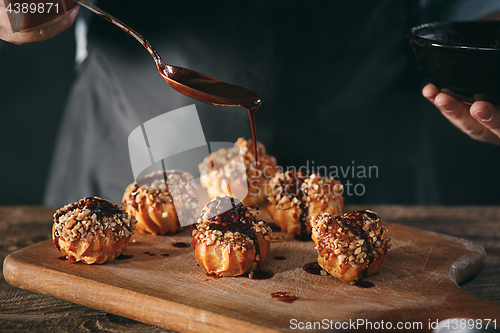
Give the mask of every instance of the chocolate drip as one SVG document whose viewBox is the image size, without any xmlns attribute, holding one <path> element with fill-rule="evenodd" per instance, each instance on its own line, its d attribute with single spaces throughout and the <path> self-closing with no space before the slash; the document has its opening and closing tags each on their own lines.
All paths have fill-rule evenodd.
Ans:
<svg viewBox="0 0 500 333">
<path fill-rule="evenodd" d="M 259 212 L 258 207 L 258 197 L 260 189 L 259 188 L 259 180 L 260 182 L 258 163 L 259 163 L 258 152 L 257 141 L 255 125 L 255 112 L 257 111 L 258 107 L 258 106 L 251 108 L 247 108 L 248 111 L 250 122 L 252 134 L 253 143 L 254 147 L 255 161 L 255 169 L 256 185 L 257 189 L 256 193 L 257 199 L 257 213 Z"/>
<path fill-rule="evenodd" d="M 211 217 L 209 221 L 211 231 L 212 230 L 218 230 L 224 233 L 228 231 L 241 233 L 249 237 L 253 242 L 256 254 L 259 254 L 259 245 L 254 232 L 252 229 L 254 218 L 245 206 L 241 203 L 235 204 L 233 197 L 220 197 L 219 200 L 224 201 L 231 200 L 231 209 L 221 212 L 216 215 Z M 222 204 L 222 207 L 227 207 L 227 205 Z M 215 208 L 219 207 L 219 203 Z"/>
<path fill-rule="evenodd" d="M 109 217 L 115 214 L 122 214 L 122 211 L 117 208 L 110 203 L 109 201 L 97 199 L 95 198 L 89 198 L 84 202 L 86 203 L 86 207 L 95 213 L 99 216 L 102 216 Z"/>
<path fill-rule="evenodd" d="M 219 198 L 222 201 L 230 200 L 231 204 L 231 209 L 225 211 L 221 211 L 215 212 L 215 215 L 210 218 L 209 222 L 211 230 L 219 230 L 223 232 L 229 231 L 234 232 L 243 232 L 252 228 L 252 219 L 248 210 L 242 203 L 235 204 L 234 199 L 229 197 Z M 222 207 L 227 207 L 227 206 L 222 203 Z M 219 205 L 215 208 L 219 207 Z"/>
<path fill-rule="evenodd" d="M 302 211 L 299 217 L 299 222 L 301 226 L 300 233 L 298 234 L 298 238 L 301 240 L 307 240 L 307 236 L 306 227 L 307 220 L 306 219 L 308 215 L 308 208 L 305 204 L 305 202 L 301 202 L 299 207 L 300 207 Z"/>
<path fill-rule="evenodd" d="M 367 234 L 363 228 L 365 218 L 367 217 L 370 219 L 375 220 L 379 219 L 378 215 L 372 212 L 366 211 L 355 211 L 344 214 L 344 218 L 342 221 L 342 225 L 347 228 L 355 235 L 359 237 L 364 240 L 364 244 L 367 248 L 367 265 L 362 273 L 362 277 L 366 277 L 370 263 L 373 262 L 374 258 L 372 252 L 374 248 L 373 243 L 372 245 L 371 237 Z"/>
<path fill-rule="evenodd" d="M 308 240 L 307 233 L 307 225 L 308 207 L 306 204 L 306 197 L 309 195 L 302 190 L 302 185 L 307 177 L 311 174 L 306 170 L 300 170 L 296 172 L 295 170 L 291 170 L 286 173 L 291 178 L 291 182 L 286 184 L 282 184 L 283 192 L 284 195 L 290 195 L 297 198 L 300 202 L 301 213 L 299 217 L 299 222 L 301 227 L 298 236 L 298 240 Z"/>
<path fill-rule="evenodd" d="M 53 242 L 58 251 L 60 251 L 59 240 L 60 237 L 59 236 L 57 231 L 54 233 Z"/>
<path fill-rule="evenodd" d="M 111 202 L 107 200 L 102 199 L 95 197 L 85 197 L 77 203 L 75 205 L 71 206 L 70 210 L 87 208 L 93 212 L 99 217 L 109 217 L 115 214 L 121 214 L 124 212 L 118 208 Z M 60 210 L 54 215 L 55 221 L 61 216 L 68 212 L 67 210 Z"/>
</svg>

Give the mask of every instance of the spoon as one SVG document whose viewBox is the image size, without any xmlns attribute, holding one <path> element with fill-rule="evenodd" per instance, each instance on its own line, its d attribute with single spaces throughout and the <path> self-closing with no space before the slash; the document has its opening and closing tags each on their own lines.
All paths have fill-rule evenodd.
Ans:
<svg viewBox="0 0 500 333">
<path fill-rule="evenodd" d="M 132 36 L 146 48 L 153 58 L 155 62 L 159 72 L 166 82 L 175 90 L 187 96 L 211 105 L 232 106 L 239 106 L 245 108 L 251 113 L 255 113 L 261 103 L 259 96 L 247 89 L 242 87 L 230 84 L 196 71 L 182 67 L 169 65 L 163 62 L 159 54 L 145 38 L 134 30 L 114 17 L 108 14 L 99 8 L 85 0 L 73 0 L 77 3 L 117 26 Z"/>
</svg>

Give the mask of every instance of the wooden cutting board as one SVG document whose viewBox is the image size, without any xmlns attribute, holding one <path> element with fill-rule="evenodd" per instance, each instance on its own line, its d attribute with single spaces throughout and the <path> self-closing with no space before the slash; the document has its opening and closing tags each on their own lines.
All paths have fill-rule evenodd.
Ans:
<svg viewBox="0 0 500 333">
<path fill-rule="evenodd" d="M 49 240 L 20 250 L 9 255 L 4 262 L 4 278 L 12 285 L 39 293 L 49 294 L 58 298 L 153 325 L 181 332 L 254 332 L 296 331 L 302 327 L 318 331 L 324 328 L 340 328 L 342 324 L 353 331 L 392 325 L 392 332 L 399 322 L 411 329 L 406 331 L 428 331 L 437 320 L 452 318 L 496 319 L 500 324 L 500 305 L 474 296 L 462 290 L 456 283 L 476 275 L 484 266 L 486 254 L 482 246 L 466 240 L 385 222 L 393 244 L 385 264 L 379 273 L 366 279 L 374 285 L 368 289 L 343 283 L 330 276 L 313 275 L 303 270 L 303 266 L 316 260 L 316 251 L 312 241 L 304 242 L 295 240 L 293 236 L 278 232 L 274 232 L 271 252 L 262 267 L 275 273 L 271 279 L 256 280 L 245 277 L 215 278 L 207 276 L 205 271 L 196 264 L 191 247 L 179 248 L 172 245 L 179 242 L 190 243 L 190 230 L 171 236 L 136 235 L 126 251 L 132 258 L 117 260 L 101 265 L 72 264 L 58 258 L 62 255 Z M 270 297 L 275 292 L 285 292 L 298 298 L 292 303 L 286 303 Z"/>
</svg>

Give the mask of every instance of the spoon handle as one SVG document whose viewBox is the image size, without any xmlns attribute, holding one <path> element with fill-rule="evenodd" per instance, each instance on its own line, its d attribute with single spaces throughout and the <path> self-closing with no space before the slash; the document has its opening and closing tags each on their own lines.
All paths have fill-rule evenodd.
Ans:
<svg viewBox="0 0 500 333">
<path fill-rule="evenodd" d="M 154 59 L 158 68 L 160 72 L 164 71 L 167 65 L 163 63 L 159 54 L 145 38 L 137 32 L 116 18 L 89 2 L 85 0 L 72 0 L 77 3 L 108 21 L 117 26 L 132 36 L 144 46 L 148 51 Z"/>
</svg>

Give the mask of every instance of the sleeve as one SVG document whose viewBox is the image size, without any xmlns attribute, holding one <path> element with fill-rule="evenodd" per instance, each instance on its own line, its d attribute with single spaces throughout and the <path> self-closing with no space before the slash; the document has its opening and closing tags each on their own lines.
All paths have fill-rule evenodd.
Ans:
<svg viewBox="0 0 500 333">
<path fill-rule="evenodd" d="M 441 21 L 474 20 L 478 20 L 486 16 L 500 11 L 500 0 L 421 0 L 421 6 L 423 10 L 424 18 L 424 22 Z"/>
</svg>

